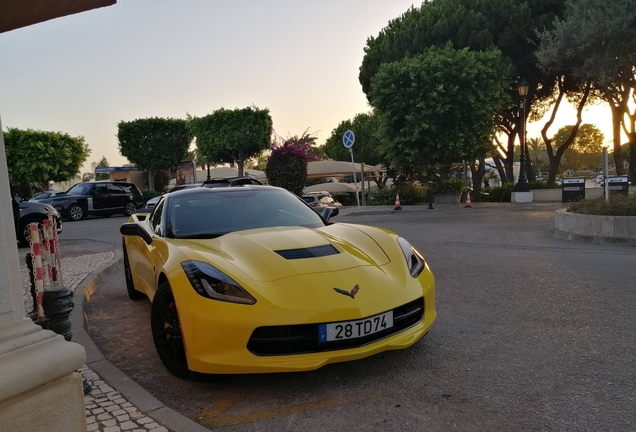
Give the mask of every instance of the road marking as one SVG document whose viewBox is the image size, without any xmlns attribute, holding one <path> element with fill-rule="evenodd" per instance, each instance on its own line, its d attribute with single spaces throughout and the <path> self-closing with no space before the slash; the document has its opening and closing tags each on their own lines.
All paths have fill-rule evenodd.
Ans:
<svg viewBox="0 0 636 432">
<path fill-rule="evenodd" d="M 364 397 L 348 398 L 330 398 L 315 402 L 308 402 L 281 407 L 273 409 L 258 409 L 242 415 L 222 415 L 227 411 L 248 397 L 248 394 L 242 394 L 230 397 L 217 403 L 210 408 L 201 412 L 197 415 L 197 419 L 204 424 L 216 426 L 226 426 L 247 423 L 252 423 L 261 420 L 278 418 L 310 411 L 316 411 L 348 403 L 357 402 L 387 396 L 387 392 L 375 392 Z"/>
</svg>

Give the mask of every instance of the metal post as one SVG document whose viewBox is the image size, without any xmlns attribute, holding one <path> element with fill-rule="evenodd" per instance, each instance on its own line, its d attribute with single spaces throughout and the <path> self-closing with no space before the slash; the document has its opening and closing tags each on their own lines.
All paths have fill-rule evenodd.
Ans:
<svg viewBox="0 0 636 432">
<path fill-rule="evenodd" d="M 608 176 L 608 153 L 607 146 L 603 146 L 602 151 L 602 165 L 604 181 L 604 193 L 606 201 L 609 201 L 609 197 Z"/>
<path fill-rule="evenodd" d="M 208 181 L 211 180 L 210 167 L 209 162 L 207 165 L 207 179 Z"/>
<path fill-rule="evenodd" d="M 520 132 L 519 136 L 520 138 L 520 171 L 517 185 L 516 190 L 518 192 L 529 192 L 528 186 L 526 181 L 525 164 L 525 95 L 520 102 L 521 113 Z"/>
<path fill-rule="evenodd" d="M 354 159 L 352 148 L 350 146 L 349 150 L 351 155 L 352 166 L 353 178 L 353 182 L 355 189 L 356 199 L 358 209 L 360 206 L 360 199 L 358 195 L 357 185 L 356 180 L 356 175 Z"/>
<path fill-rule="evenodd" d="M 362 206 L 366 206 L 365 189 L 365 162 L 361 163 L 361 198 Z"/>
</svg>

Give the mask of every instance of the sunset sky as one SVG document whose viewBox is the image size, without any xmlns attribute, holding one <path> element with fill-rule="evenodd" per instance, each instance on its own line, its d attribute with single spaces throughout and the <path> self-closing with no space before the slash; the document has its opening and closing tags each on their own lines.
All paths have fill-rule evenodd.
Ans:
<svg viewBox="0 0 636 432">
<path fill-rule="evenodd" d="M 276 133 L 282 136 L 299 135 L 308 129 L 323 143 L 339 123 L 369 109 L 357 77 L 367 37 L 376 35 L 388 22 L 419 2 L 408 0 L 268 0 L 214 1 L 120 0 L 116 5 L 27 27 L 0 35 L 0 111 L 2 126 L 66 132 L 73 136 L 84 136 L 92 151 L 87 166 L 105 156 L 113 167 L 128 162 L 117 150 L 117 122 L 157 116 L 183 118 L 188 114 L 201 117 L 222 107 L 230 109 L 253 105 L 270 109 Z M 611 139 L 609 108 L 604 105 L 586 110 L 584 122 L 594 123 Z M 573 110 L 561 115 L 551 135 L 555 133 L 560 125 L 574 123 L 575 116 Z M 540 126 L 530 124 L 527 137 L 539 136 Z"/>
</svg>

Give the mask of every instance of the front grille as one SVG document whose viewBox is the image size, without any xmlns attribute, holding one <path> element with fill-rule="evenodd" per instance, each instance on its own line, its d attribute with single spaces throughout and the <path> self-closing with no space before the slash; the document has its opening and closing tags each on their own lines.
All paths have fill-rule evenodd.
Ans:
<svg viewBox="0 0 636 432">
<path fill-rule="evenodd" d="M 389 329 L 360 338 L 346 340 L 326 342 L 318 342 L 318 324 L 293 325 L 260 327 L 254 330 L 247 346 L 248 350 L 257 356 L 284 355 L 319 352 L 352 348 L 366 345 L 400 332 L 418 323 L 422 320 L 424 308 L 424 299 L 420 298 L 397 308 L 393 309 L 393 316 L 394 325 Z"/>
<path fill-rule="evenodd" d="M 331 245 L 325 245 L 321 246 L 306 248 L 283 250 L 274 251 L 284 258 L 290 260 L 296 259 L 313 258 L 322 257 L 337 254 L 339 253 L 337 249 Z"/>
</svg>

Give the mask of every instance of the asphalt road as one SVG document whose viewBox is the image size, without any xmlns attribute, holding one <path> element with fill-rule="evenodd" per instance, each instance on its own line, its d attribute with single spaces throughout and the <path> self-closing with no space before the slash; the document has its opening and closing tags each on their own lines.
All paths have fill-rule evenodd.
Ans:
<svg viewBox="0 0 636 432">
<path fill-rule="evenodd" d="M 382 226 L 395 231 L 409 240 L 424 254 L 436 277 L 438 319 L 430 334 L 409 349 L 384 353 L 361 361 L 331 365 L 310 373 L 232 376 L 206 383 L 178 380 L 165 370 L 154 351 L 149 330 L 149 301 L 128 301 L 122 274 L 105 281 L 88 308 L 89 331 L 108 359 L 166 404 L 209 428 L 230 431 L 420 430 L 443 431 L 513 431 L 528 430 L 555 431 L 632 431 L 636 422 L 636 288 L 636 248 L 588 245 L 555 239 L 550 235 L 556 204 L 475 204 L 475 208 L 437 206 L 435 210 L 368 216 L 343 216 L 340 221 Z M 119 243 L 116 229 L 123 218 L 68 223 L 64 235 L 82 237 L 95 234 L 102 243 Z"/>
</svg>

